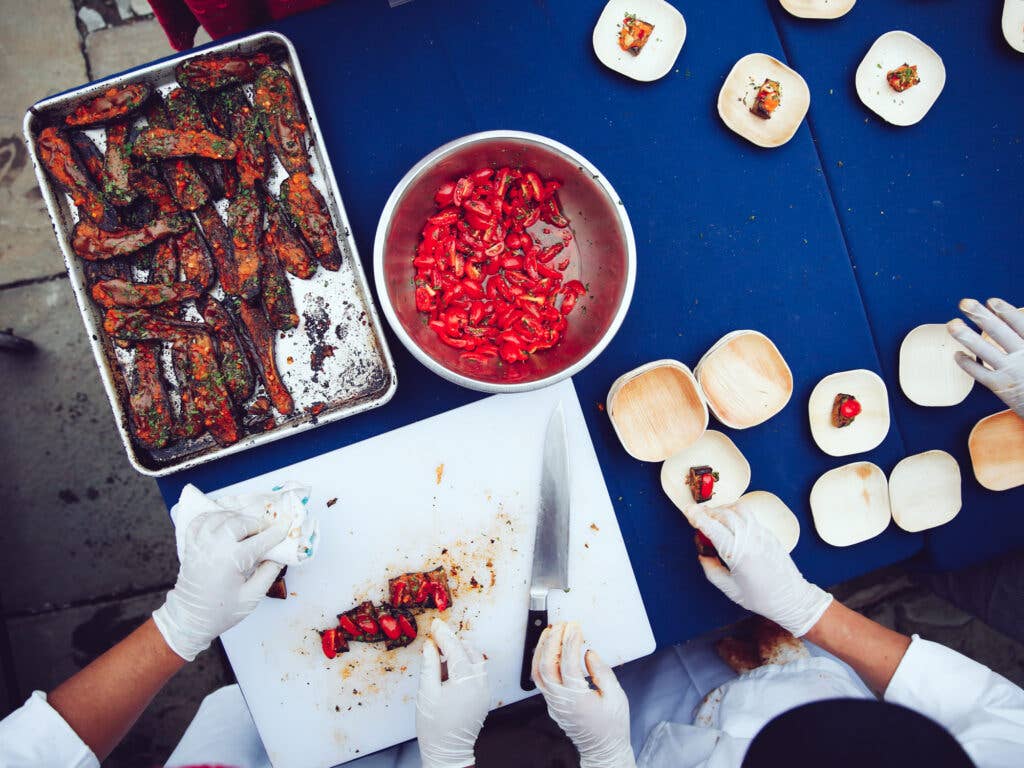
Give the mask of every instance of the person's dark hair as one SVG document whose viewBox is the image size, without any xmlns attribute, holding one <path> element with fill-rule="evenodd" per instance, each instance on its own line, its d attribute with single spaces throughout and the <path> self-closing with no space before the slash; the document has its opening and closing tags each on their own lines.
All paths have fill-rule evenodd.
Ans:
<svg viewBox="0 0 1024 768">
<path fill-rule="evenodd" d="M 931 768 L 974 768 L 974 764 L 957 741 L 944 728 L 922 714 L 901 706 L 871 700 L 835 699 L 806 704 L 779 715 L 767 724 L 755 737 L 742 763 L 743 768 L 813 767 L 844 768 L 906 768 L 910 766 L 927 766 Z"/>
</svg>

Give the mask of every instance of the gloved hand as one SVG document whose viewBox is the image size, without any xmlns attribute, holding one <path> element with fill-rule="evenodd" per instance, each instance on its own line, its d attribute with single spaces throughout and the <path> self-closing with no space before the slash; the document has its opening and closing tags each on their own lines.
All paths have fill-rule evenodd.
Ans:
<svg viewBox="0 0 1024 768">
<path fill-rule="evenodd" d="M 550 716 L 570 738 L 580 753 L 580 768 L 634 768 L 636 764 L 630 743 L 630 724 L 628 699 L 612 671 L 592 649 L 583 654 L 583 636 L 579 624 L 571 622 L 552 625 L 543 631 L 533 657 L 532 677 L 544 696 Z"/>
<path fill-rule="evenodd" d="M 994 298 L 988 300 L 988 308 L 974 299 L 963 299 L 959 304 L 959 309 L 997 344 L 1002 347 L 1002 351 L 973 331 L 960 318 L 947 323 L 947 330 L 954 338 L 978 356 L 980 360 L 991 366 L 991 371 L 963 352 L 957 352 L 955 357 L 960 367 L 980 383 L 990 390 L 1020 416 L 1024 419 L 1024 314 L 1003 300 Z"/>
<path fill-rule="evenodd" d="M 176 584 L 167 595 L 165 604 L 154 612 L 153 619 L 170 648 L 187 661 L 191 661 L 216 638 L 251 613 L 265 594 L 281 569 L 279 564 L 262 560 L 265 553 L 282 541 L 288 533 L 288 525 L 280 524 L 261 530 L 261 521 L 226 511 L 204 513 L 195 518 L 188 527 L 182 554 L 182 560 Z"/>
<path fill-rule="evenodd" d="M 431 626 L 431 636 L 423 645 L 423 660 L 417 702 L 416 730 L 423 768 L 462 768 L 475 764 L 474 745 L 489 710 L 490 698 L 484 658 L 480 653 L 456 637 L 446 623 L 435 618 Z M 441 655 L 447 663 L 447 681 L 441 682 Z"/>
<path fill-rule="evenodd" d="M 797 637 L 803 636 L 815 625 L 832 601 L 831 595 L 806 581 L 773 533 L 763 526 L 752 512 L 744 510 L 744 502 L 740 501 L 735 504 L 711 509 L 695 504 L 685 510 L 686 518 L 711 541 L 725 565 L 713 556 L 702 556 L 698 558 L 709 581 L 739 605 L 776 623 Z"/>
</svg>

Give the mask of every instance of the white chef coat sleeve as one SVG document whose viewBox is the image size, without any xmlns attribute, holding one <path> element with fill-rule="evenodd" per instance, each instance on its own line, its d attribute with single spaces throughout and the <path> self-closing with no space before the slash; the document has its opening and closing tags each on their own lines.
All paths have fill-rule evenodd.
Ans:
<svg viewBox="0 0 1024 768">
<path fill-rule="evenodd" d="M 0 766 L 7 768 L 99 768 L 99 762 L 91 750 L 48 702 L 44 691 L 35 691 L 22 707 L 0 721 Z"/>
<path fill-rule="evenodd" d="M 885 701 L 905 706 L 929 717 L 946 728 L 957 740 L 978 766 L 1019 766 L 1024 745 L 1024 691 L 997 673 L 957 652 L 914 635 L 911 644 L 899 665 L 885 693 Z"/>
</svg>

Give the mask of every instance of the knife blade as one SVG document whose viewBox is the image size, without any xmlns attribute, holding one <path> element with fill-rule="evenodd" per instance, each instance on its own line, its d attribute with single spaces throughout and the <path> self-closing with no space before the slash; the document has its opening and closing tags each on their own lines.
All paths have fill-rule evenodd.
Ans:
<svg viewBox="0 0 1024 768">
<path fill-rule="evenodd" d="M 529 603 L 520 682 L 522 690 L 532 690 L 536 687 L 531 676 L 532 658 L 541 634 L 548 624 L 547 595 L 553 589 L 568 590 L 569 530 L 571 507 L 568 453 L 564 414 L 560 402 L 551 415 L 547 428 L 543 452 L 539 504 L 529 596 Z"/>
</svg>

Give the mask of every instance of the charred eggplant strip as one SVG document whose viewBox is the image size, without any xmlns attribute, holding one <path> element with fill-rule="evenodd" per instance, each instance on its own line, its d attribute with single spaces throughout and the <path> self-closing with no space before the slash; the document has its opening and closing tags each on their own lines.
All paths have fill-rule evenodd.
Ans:
<svg viewBox="0 0 1024 768">
<path fill-rule="evenodd" d="M 241 438 L 241 430 L 234 414 L 231 400 L 216 362 L 214 346 L 209 334 L 199 334 L 188 346 L 188 356 L 191 375 L 191 386 L 197 406 L 203 414 L 204 424 L 216 441 L 222 446 L 231 445 Z"/>
<path fill-rule="evenodd" d="M 191 283 L 201 291 L 208 290 L 212 285 L 216 276 L 213 261 L 209 250 L 205 242 L 193 224 L 176 239 L 179 263 L 185 280 Z"/>
<path fill-rule="evenodd" d="M 244 100 L 234 118 L 235 133 L 232 137 L 238 148 L 235 161 L 240 183 L 244 186 L 251 187 L 258 181 L 265 181 L 269 165 L 269 157 L 267 149 L 267 141 L 262 124 L 255 110 L 248 102 Z"/>
<path fill-rule="evenodd" d="M 152 249 L 152 262 L 148 282 L 158 284 L 171 284 L 177 282 L 178 272 L 178 254 L 174 238 L 170 238 L 158 242 Z"/>
<path fill-rule="evenodd" d="M 284 331 L 297 327 L 299 320 L 287 275 L 283 266 L 265 241 L 260 246 L 261 263 L 260 284 L 262 297 L 270 325 L 277 330 Z"/>
<path fill-rule="evenodd" d="M 179 205 L 189 211 L 196 211 L 210 200 L 210 190 L 193 163 L 187 159 L 163 160 L 159 165 L 167 187 Z M 158 93 L 148 103 L 144 114 L 151 128 L 172 129 L 173 125 L 163 100 Z"/>
<path fill-rule="evenodd" d="M 305 137 L 310 131 L 303 115 L 292 77 L 281 67 L 274 66 L 263 69 L 257 77 L 254 95 L 254 105 L 260 114 L 266 133 L 267 140 L 289 174 L 300 172 L 309 172 L 310 168 L 305 146 Z"/>
<path fill-rule="evenodd" d="M 241 188 L 230 202 L 227 213 L 234 252 L 234 261 L 239 279 L 237 294 L 247 299 L 255 297 L 259 291 L 259 281 L 260 261 L 259 246 L 263 222 L 263 214 L 260 196 L 251 188 Z"/>
<path fill-rule="evenodd" d="M 174 124 L 175 128 L 193 131 L 207 131 L 211 129 L 210 122 L 194 92 L 182 88 L 178 88 L 170 92 L 166 98 L 169 115 Z M 227 163 L 206 158 L 195 160 L 197 169 L 216 198 L 225 196 L 226 189 L 224 175 Z"/>
<path fill-rule="evenodd" d="M 65 118 L 67 125 L 75 127 L 85 127 L 98 125 L 123 118 L 139 109 L 150 96 L 151 88 L 142 82 L 121 87 L 112 87 L 100 95 L 76 107 L 74 111 Z"/>
<path fill-rule="evenodd" d="M 153 176 L 147 170 L 136 170 L 131 176 L 131 184 L 141 195 L 154 205 L 158 212 L 163 215 L 170 215 L 180 213 L 181 208 L 164 183 Z"/>
<path fill-rule="evenodd" d="M 258 53 L 250 56 L 234 54 L 217 54 L 193 58 L 179 64 L 175 69 L 175 76 L 179 84 L 192 90 L 202 92 L 216 90 L 239 84 L 252 82 L 260 69 L 271 65 L 272 61 L 267 54 Z"/>
<path fill-rule="evenodd" d="M 91 287 L 101 281 L 116 280 L 130 281 L 132 276 L 131 266 L 126 258 L 113 258 L 100 261 L 87 261 L 82 265 L 87 284 Z"/>
<path fill-rule="evenodd" d="M 222 135 L 236 139 L 234 128 L 235 116 L 243 105 L 249 105 L 244 93 L 239 89 L 230 89 L 215 93 L 207 100 L 209 117 L 214 130 Z M 240 145 L 234 163 L 226 162 L 222 164 L 222 173 L 224 184 L 224 196 L 229 199 L 233 198 L 237 191 L 239 183 L 237 167 L 242 150 Z"/>
<path fill-rule="evenodd" d="M 107 197 L 114 205 L 123 206 L 129 205 L 137 196 L 130 182 L 132 166 L 129 148 L 129 138 L 130 126 L 126 120 L 109 125 L 106 132 L 107 141 L 104 165 L 104 191 Z"/>
<path fill-rule="evenodd" d="M 203 318 L 212 331 L 216 340 L 219 365 L 230 393 L 236 403 L 242 403 L 251 396 L 255 386 L 255 379 L 249 364 L 235 325 L 229 314 L 217 300 L 207 296 L 201 307 Z"/>
<path fill-rule="evenodd" d="M 133 375 L 129 384 L 129 408 L 131 431 L 137 441 L 144 446 L 151 449 L 164 447 L 171 441 L 173 418 L 160 369 L 160 345 L 156 343 L 142 343 L 135 347 Z"/>
<path fill-rule="evenodd" d="M 191 130 L 150 127 L 143 131 L 136 140 L 132 148 L 132 155 L 146 160 L 193 157 L 203 157 L 218 160 L 234 159 L 237 149 L 235 145 L 230 139 L 207 130 Z"/>
<path fill-rule="evenodd" d="M 204 425 L 220 445 L 229 445 L 237 441 L 241 435 L 228 392 L 217 364 L 212 340 L 204 325 L 169 319 L 141 309 L 108 309 L 104 323 L 104 330 L 113 337 L 139 341 L 170 341 L 184 346 L 187 350 L 191 389 L 197 406 L 203 415 Z"/>
<path fill-rule="evenodd" d="M 239 319 L 246 332 L 243 336 L 243 342 L 247 347 L 252 361 L 257 369 L 275 408 L 283 415 L 289 415 L 293 410 L 293 402 L 291 396 L 281 380 L 277 369 L 274 348 L 275 337 L 262 306 L 258 302 L 236 299 L 228 306 Z"/>
<path fill-rule="evenodd" d="M 192 389 L 187 346 L 180 342 L 174 342 L 171 349 L 171 359 L 178 385 L 177 389 L 180 406 L 180 411 L 174 424 L 174 435 L 176 439 L 192 439 L 197 437 L 205 431 L 204 417 L 198 406 Z"/>
<path fill-rule="evenodd" d="M 323 197 L 313 184 L 306 173 L 295 173 L 281 183 L 281 195 L 282 203 L 292 222 L 309 245 L 319 261 L 327 270 L 336 271 L 340 268 L 341 256 L 337 244 L 337 235 Z"/>
<path fill-rule="evenodd" d="M 149 284 L 137 284 L 118 279 L 98 281 L 92 288 L 91 295 L 95 301 L 106 308 L 119 307 L 141 308 L 158 306 L 163 304 L 180 302 L 189 299 L 193 299 L 199 297 L 199 292 L 191 283 Z"/>
<path fill-rule="evenodd" d="M 239 291 L 240 282 L 237 269 L 232 238 L 219 214 L 212 204 L 208 204 L 197 210 L 197 216 L 210 249 L 223 290 L 228 294 L 237 295 Z"/>
<path fill-rule="evenodd" d="M 72 248 L 78 256 L 87 260 L 99 260 L 132 254 L 156 241 L 184 231 L 189 224 L 183 217 L 166 217 L 158 219 L 140 228 L 123 228 L 111 231 L 103 231 L 90 221 L 82 218 L 76 225 L 72 234 Z"/>
<path fill-rule="evenodd" d="M 271 252 L 284 266 L 288 272 L 302 279 L 309 279 L 315 274 L 318 264 L 306 243 L 293 229 L 281 210 L 276 200 L 268 197 L 268 227 L 264 235 L 264 242 Z"/>
<path fill-rule="evenodd" d="M 73 147 L 78 160 L 80 160 L 93 181 L 98 185 L 102 185 L 104 176 L 104 157 L 95 144 L 83 131 L 77 130 L 67 132 L 67 138 Z"/>
<path fill-rule="evenodd" d="M 50 176 L 67 191 L 78 210 L 102 229 L 113 230 L 117 227 L 118 219 L 116 212 L 99 190 L 74 152 L 71 144 L 59 130 L 49 126 L 41 132 L 37 139 L 40 159 Z"/>
</svg>

